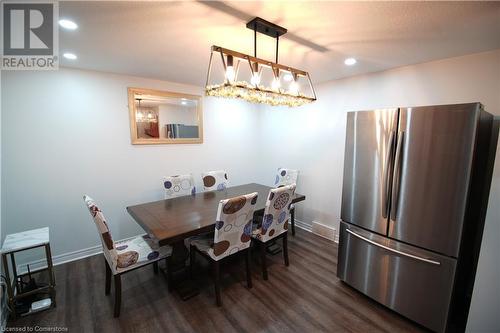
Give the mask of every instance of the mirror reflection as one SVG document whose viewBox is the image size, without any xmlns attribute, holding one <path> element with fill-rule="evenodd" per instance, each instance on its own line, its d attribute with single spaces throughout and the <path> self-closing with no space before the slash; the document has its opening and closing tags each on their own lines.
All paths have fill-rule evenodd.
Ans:
<svg viewBox="0 0 500 333">
<path fill-rule="evenodd" d="M 172 143 L 198 143 L 202 142 L 202 120 L 201 113 L 200 96 L 173 93 L 131 88 L 129 90 L 129 98 L 133 103 L 131 119 L 132 127 L 132 141 L 137 144 Z"/>
</svg>

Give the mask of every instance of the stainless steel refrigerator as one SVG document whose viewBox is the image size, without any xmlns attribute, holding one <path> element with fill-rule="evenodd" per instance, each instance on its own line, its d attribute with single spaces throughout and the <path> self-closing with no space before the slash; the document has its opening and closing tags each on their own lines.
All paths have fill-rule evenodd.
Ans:
<svg viewBox="0 0 500 333">
<path fill-rule="evenodd" d="M 347 119 L 345 157 L 337 274 L 341 280 L 370 297 L 421 325 L 438 332 L 464 330 L 468 311 L 483 228 L 494 157 L 493 116 L 483 110 L 480 103 L 400 108 L 368 111 L 348 112 Z"/>
</svg>

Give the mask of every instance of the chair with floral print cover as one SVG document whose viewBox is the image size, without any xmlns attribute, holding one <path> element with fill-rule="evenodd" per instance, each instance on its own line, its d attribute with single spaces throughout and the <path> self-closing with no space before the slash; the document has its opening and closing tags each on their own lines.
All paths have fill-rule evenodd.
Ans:
<svg viewBox="0 0 500 333">
<path fill-rule="evenodd" d="M 142 267 L 146 265 L 153 264 L 155 274 L 158 274 L 158 261 L 166 258 L 167 266 L 167 280 L 170 291 L 171 289 L 171 279 L 170 258 L 172 251 L 171 246 L 164 246 L 160 247 L 147 235 L 137 237 L 127 240 L 114 242 L 104 216 L 102 212 L 91 198 L 86 195 L 83 198 L 96 225 L 99 232 L 102 244 L 105 261 L 106 275 L 105 294 L 109 296 L 111 284 L 111 274 L 114 278 L 115 290 L 114 317 L 119 317 L 121 304 L 121 275 L 132 270 Z"/>
<path fill-rule="evenodd" d="M 246 251 L 245 255 L 247 284 L 248 289 L 252 287 L 250 268 L 250 249 L 254 208 L 257 201 L 258 192 L 222 200 L 219 202 L 215 226 L 215 230 L 213 236 L 207 235 L 190 238 L 190 270 L 192 275 L 195 262 L 196 251 L 212 263 L 216 297 L 216 304 L 221 307 L 222 303 L 220 292 L 220 261 L 241 251 Z"/>
<path fill-rule="evenodd" d="M 217 171 L 209 171 L 202 174 L 202 178 L 205 191 L 214 191 L 212 190 L 222 191 L 226 189 L 228 184 L 228 179 L 227 172 L 223 170 L 219 170 Z"/>
<path fill-rule="evenodd" d="M 181 196 L 192 195 L 196 194 L 196 189 L 192 175 L 188 174 L 189 175 L 182 175 L 170 176 L 164 177 L 163 185 L 165 190 L 165 199 L 168 199 Z"/>
<path fill-rule="evenodd" d="M 259 243 L 261 258 L 262 272 L 264 280 L 268 279 L 266 259 L 266 247 L 268 242 L 273 241 L 281 237 L 283 241 L 283 253 L 285 265 L 289 265 L 288 253 L 287 234 L 290 217 L 290 210 L 295 191 L 295 184 L 284 186 L 275 189 L 271 189 L 268 196 L 261 224 L 256 226 L 252 233 L 252 238 Z"/>
<path fill-rule="evenodd" d="M 276 174 L 275 179 L 275 184 L 276 188 L 288 185 L 297 184 L 298 177 L 299 173 L 299 170 L 282 168 L 278 168 L 277 176 Z M 295 236 L 295 206 L 292 204 L 290 211 L 290 220 L 291 224 L 292 236 Z"/>
</svg>

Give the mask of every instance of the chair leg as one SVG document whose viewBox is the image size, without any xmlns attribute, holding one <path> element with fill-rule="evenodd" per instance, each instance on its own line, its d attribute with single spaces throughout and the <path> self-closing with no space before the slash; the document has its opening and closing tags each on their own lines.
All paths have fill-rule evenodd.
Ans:
<svg viewBox="0 0 500 333">
<path fill-rule="evenodd" d="M 166 258 L 167 273 L 167 277 L 168 291 L 171 292 L 173 291 L 172 271 L 172 261 L 171 256 L 170 256 Z"/>
<path fill-rule="evenodd" d="M 288 249 L 288 245 L 287 234 L 289 233 L 285 232 L 284 234 L 283 241 L 283 254 L 284 258 L 285 266 L 289 266 Z"/>
<path fill-rule="evenodd" d="M 189 268 L 190 278 L 193 279 L 194 275 L 194 267 L 196 254 L 196 250 L 194 246 L 190 245 L 190 264 Z"/>
<path fill-rule="evenodd" d="M 121 276 L 122 275 L 118 274 L 114 276 L 115 292 L 115 296 L 114 313 L 114 317 L 116 318 L 120 316 L 121 300 Z"/>
<path fill-rule="evenodd" d="M 106 276 L 105 279 L 105 295 L 109 295 L 110 293 L 111 281 L 111 277 L 112 273 L 110 268 L 105 258 L 104 257 L 105 267 Z"/>
<path fill-rule="evenodd" d="M 260 249 L 262 272 L 263 278 L 264 280 L 268 280 L 268 276 L 266 260 L 266 245 L 264 242 L 260 242 Z"/>
<path fill-rule="evenodd" d="M 251 272 L 250 268 L 251 258 L 251 251 L 250 246 L 246 251 L 245 257 L 246 265 L 246 272 L 247 282 L 247 286 L 249 289 L 252 288 Z"/>
<path fill-rule="evenodd" d="M 214 277 L 215 290 L 216 298 L 216 302 L 217 306 L 221 306 L 222 304 L 221 296 L 220 291 L 220 266 L 218 261 L 214 261 L 213 263 Z"/>
<path fill-rule="evenodd" d="M 153 263 L 154 274 L 157 275 L 159 272 L 159 266 L 158 261 L 157 261 Z"/>
<path fill-rule="evenodd" d="M 295 236 L 295 208 L 293 207 L 290 211 L 291 228 L 292 230 L 292 236 Z"/>
</svg>

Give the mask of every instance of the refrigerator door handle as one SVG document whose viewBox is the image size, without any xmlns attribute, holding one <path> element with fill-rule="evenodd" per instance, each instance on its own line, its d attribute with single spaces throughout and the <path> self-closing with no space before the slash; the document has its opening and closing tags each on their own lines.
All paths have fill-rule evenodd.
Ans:
<svg viewBox="0 0 500 333">
<path fill-rule="evenodd" d="M 417 256 L 401 251 L 394 249 L 376 242 L 371 240 L 352 231 L 348 229 L 346 229 L 347 232 L 352 235 L 364 241 L 373 245 L 384 249 L 390 252 L 396 253 L 396 254 L 411 258 L 417 260 L 435 265 L 441 265 L 441 263 L 440 262 L 425 258 Z"/>
<path fill-rule="evenodd" d="M 402 149 L 404 135 L 405 131 L 401 131 L 398 136 L 398 140 L 397 140 L 395 160 L 393 179 L 393 188 L 391 202 L 391 206 L 390 219 L 395 221 L 397 213 L 399 197 L 400 179 L 402 162 L 401 161 Z"/>
<path fill-rule="evenodd" d="M 385 168 L 383 180 L 383 184 L 384 188 L 383 187 L 382 208 L 382 215 L 384 218 L 388 218 L 389 211 L 388 213 L 389 207 L 388 200 L 390 187 L 389 186 L 389 178 L 391 170 L 390 164 L 393 151 L 395 131 L 391 131 L 388 142 L 389 142 L 385 160 Z"/>
</svg>

